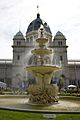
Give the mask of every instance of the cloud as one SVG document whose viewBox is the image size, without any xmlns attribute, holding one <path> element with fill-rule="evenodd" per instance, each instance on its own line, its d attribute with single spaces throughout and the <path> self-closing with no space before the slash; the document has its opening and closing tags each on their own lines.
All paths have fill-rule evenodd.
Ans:
<svg viewBox="0 0 80 120">
<path fill-rule="evenodd" d="M 80 30 L 80 0 L 46 0 L 39 0 L 39 10 L 41 18 L 48 23 L 49 27 L 50 27 L 54 37 L 55 33 L 59 30 L 66 36 L 67 40 L 67 45 L 69 45 L 68 52 L 69 59 L 70 58 L 74 57 L 76 54 L 76 58 L 79 58 L 79 54 L 78 56 L 77 53 L 80 53 L 79 47 L 80 41 L 79 42 Z M 7 50 L 11 50 L 12 40 L 13 36 L 19 31 L 19 27 L 21 29 L 24 34 L 25 34 L 28 26 L 31 21 L 36 18 L 37 10 L 37 1 L 35 0 L 28 0 L 30 1 L 24 0 L 0 0 L 0 39 L 1 39 L 0 43 L 1 47 L 2 45 L 6 46 L 1 48 L 3 49 L 0 48 L 0 52 L 1 51 L 3 51 L 4 54 L 4 49 L 5 48 L 7 56 L 8 57 L 12 56 L 10 53 L 9 55 Z M 2 58 L 1 54 L 3 53 L 1 52 L 0 54 L 0 58 Z M 77 42 L 74 41 L 78 40 L 77 41 Z"/>
</svg>

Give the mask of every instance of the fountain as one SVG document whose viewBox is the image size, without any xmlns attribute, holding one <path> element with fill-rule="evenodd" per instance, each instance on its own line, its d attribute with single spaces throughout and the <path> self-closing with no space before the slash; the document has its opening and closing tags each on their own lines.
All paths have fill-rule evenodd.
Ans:
<svg viewBox="0 0 80 120">
<path fill-rule="evenodd" d="M 48 55 L 52 54 L 52 50 L 46 47 L 46 43 L 48 42 L 48 39 L 45 38 L 43 34 L 44 30 L 43 32 L 43 28 L 41 28 L 40 31 L 40 37 L 37 39 L 36 40 L 37 44 L 38 42 L 38 47 L 37 49 L 33 49 L 31 52 L 32 54 L 37 56 L 37 59 L 36 64 L 37 62 L 39 63 L 35 65 L 27 66 L 26 69 L 27 71 L 32 73 L 34 76 L 36 80 L 36 84 L 29 85 L 28 91 L 30 96 L 29 99 L 29 104 L 38 105 L 51 105 L 56 102 L 58 102 L 58 97 L 57 95 L 58 91 L 58 87 L 54 85 L 50 84 L 51 83 L 51 79 L 53 75 L 53 73 L 60 70 L 61 68 L 59 66 L 55 65 L 53 65 L 45 63 L 44 57 L 46 56 L 50 56 Z"/>
</svg>

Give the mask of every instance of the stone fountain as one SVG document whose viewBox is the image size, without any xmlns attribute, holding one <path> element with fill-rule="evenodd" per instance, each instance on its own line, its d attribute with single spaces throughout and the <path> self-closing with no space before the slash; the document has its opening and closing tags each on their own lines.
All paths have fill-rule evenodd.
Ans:
<svg viewBox="0 0 80 120">
<path fill-rule="evenodd" d="M 47 42 L 48 44 L 48 39 L 45 38 L 43 34 L 43 28 L 41 28 L 40 31 L 40 36 L 37 40 L 36 38 L 36 42 L 38 43 L 38 48 L 34 49 L 31 51 L 33 55 L 36 55 L 37 57 L 37 61 L 35 61 L 39 63 L 38 64 L 29 66 L 26 67 L 26 70 L 31 73 L 32 73 L 36 80 L 36 84 L 29 85 L 28 91 L 30 96 L 29 97 L 29 104 L 38 105 L 51 105 L 56 102 L 58 102 L 58 95 L 57 97 L 58 91 L 58 87 L 54 85 L 51 84 L 51 79 L 53 75 L 53 73 L 60 70 L 61 69 L 60 67 L 56 65 L 52 65 L 49 63 L 50 64 L 45 63 L 44 57 L 46 56 L 50 56 L 52 54 L 52 50 L 46 47 Z"/>
</svg>

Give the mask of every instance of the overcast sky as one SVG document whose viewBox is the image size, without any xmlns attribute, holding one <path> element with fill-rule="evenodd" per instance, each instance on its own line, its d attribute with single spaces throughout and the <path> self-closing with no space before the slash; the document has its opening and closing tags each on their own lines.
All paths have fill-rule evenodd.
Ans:
<svg viewBox="0 0 80 120">
<path fill-rule="evenodd" d="M 34 20 L 36 18 L 37 10 L 37 3 L 39 6 L 39 11 L 41 18 L 42 19 L 47 22 L 50 27 L 50 28 L 52 32 L 53 36 L 53 38 L 57 31 L 61 31 L 65 36 L 67 40 L 68 50 L 68 59 L 80 59 L 80 0 L 0 0 L 0 59 L 7 58 L 12 59 L 12 50 L 11 46 L 13 43 L 13 37 L 19 30 L 20 29 L 23 33 L 25 35 L 27 28 L 30 22 Z"/>
</svg>

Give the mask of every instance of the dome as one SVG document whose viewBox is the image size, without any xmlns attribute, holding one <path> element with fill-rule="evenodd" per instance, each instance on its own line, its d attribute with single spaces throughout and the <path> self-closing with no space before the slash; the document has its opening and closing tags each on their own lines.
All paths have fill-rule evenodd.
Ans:
<svg viewBox="0 0 80 120">
<path fill-rule="evenodd" d="M 28 27 L 27 32 L 28 33 L 32 31 L 38 30 L 42 24 L 44 27 L 44 28 L 46 31 L 47 32 L 51 34 L 51 32 L 50 28 L 47 23 L 43 21 L 40 17 L 40 14 L 38 12 L 37 17 L 37 18 L 30 23 Z"/>
<path fill-rule="evenodd" d="M 13 39 L 24 39 L 24 37 L 21 31 L 17 32 Z"/>
<path fill-rule="evenodd" d="M 54 37 L 54 39 L 66 39 L 64 35 L 59 31 L 58 31 Z"/>
</svg>

